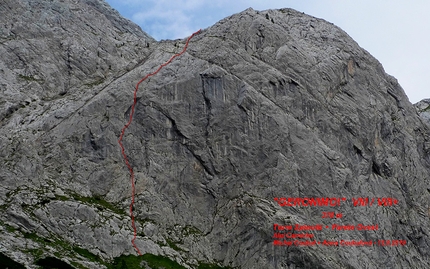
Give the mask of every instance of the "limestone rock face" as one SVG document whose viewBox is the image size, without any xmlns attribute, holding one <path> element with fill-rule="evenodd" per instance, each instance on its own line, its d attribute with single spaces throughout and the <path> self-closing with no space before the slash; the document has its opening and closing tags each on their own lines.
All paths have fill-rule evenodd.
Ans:
<svg viewBox="0 0 430 269">
<path fill-rule="evenodd" d="M 430 128 L 419 116 L 395 78 L 386 74 L 381 64 L 340 29 L 328 22 L 288 9 L 260 11 L 249 9 L 223 20 L 192 38 L 186 52 L 140 86 L 134 121 L 127 131 L 123 142 L 136 176 L 136 201 L 134 208 L 138 233 L 136 243 L 142 252 L 167 257 L 187 268 L 197 268 L 201 263 L 237 268 L 430 268 Z M 131 243 L 132 231 L 128 214 L 131 190 L 128 173 L 117 142 L 121 129 L 128 120 L 135 83 L 183 49 L 185 40 L 156 42 L 132 23 L 122 18 L 103 1 L 93 0 L 17 0 L 5 0 L 0 6 L 1 35 L 0 40 L 0 141 L 1 145 L 0 196 L 0 252 L 32 269 L 37 259 L 53 255 L 72 265 L 88 268 L 105 268 L 118 256 L 135 253 Z M 351 241 L 406 240 L 406 246 L 339 247 L 327 246 L 273 246 L 274 225 L 379 225 L 377 230 L 332 231 L 307 231 L 318 241 Z M 283 197 L 343 197 L 347 200 L 338 207 L 280 206 L 274 199 Z M 351 198 L 395 198 L 399 202 L 392 206 L 352 206 Z M 327 210 L 342 213 L 342 218 L 321 218 Z"/>
<path fill-rule="evenodd" d="M 416 107 L 416 108 L 419 114 L 424 121 L 430 124 L 430 99 L 425 99 L 413 105 Z"/>
</svg>

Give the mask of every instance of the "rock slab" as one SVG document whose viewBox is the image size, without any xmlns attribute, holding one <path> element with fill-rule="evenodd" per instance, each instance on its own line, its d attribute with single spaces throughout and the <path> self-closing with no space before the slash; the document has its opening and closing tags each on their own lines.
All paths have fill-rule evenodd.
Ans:
<svg viewBox="0 0 430 269">
<path fill-rule="evenodd" d="M 414 107 L 395 78 L 385 73 L 382 65 L 340 29 L 332 24 L 290 9 L 259 11 L 248 9 L 205 29 L 191 40 L 187 52 L 140 86 L 134 120 L 124 137 L 124 144 L 136 175 L 136 203 L 134 208 L 137 219 L 138 236 L 136 243 L 142 252 L 168 257 L 187 268 L 197 268 L 200 263 L 237 268 L 430 268 L 430 127 L 426 122 L 428 102 Z M 128 174 L 117 143 L 119 132 L 128 119 L 135 83 L 183 49 L 184 40 L 157 42 L 100 0 L 19 0 L 0 3 L 0 20 L 3 26 L 0 35 L 0 142 L 1 146 L 0 195 L 1 252 L 31 269 L 38 258 L 61 254 L 61 260 L 88 268 L 105 268 L 115 257 L 135 253 L 130 242 L 132 235 L 128 213 L 131 192 Z M 320 241 L 363 240 L 407 240 L 406 246 L 384 247 L 274 246 L 274 224 L 289 225 L 378 225 L 379 229 L 343 231 L 324 230 L 311 233 Z M 284 197 L 302 197 L 393 198 L 398 202 L 395 206 L 356 207 L 344 202 L 335 210 L 342 213 L 342 218 L 332 219 L 322 218 L 325 207 L 282 207 L 274 199 Z"/>
</svg>

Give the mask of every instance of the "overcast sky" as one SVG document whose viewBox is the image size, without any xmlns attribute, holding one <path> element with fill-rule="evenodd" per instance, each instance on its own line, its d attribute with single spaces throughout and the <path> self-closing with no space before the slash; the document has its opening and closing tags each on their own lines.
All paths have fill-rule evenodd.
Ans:
<svg viewBox="0 0 430 269">
<path fill-rule="evenodd" d="M 127 18 L 138 24 L 142 29 L 156 39 L 168 39 L 185 38 L 195 31 L 209 27 L 218 21 L 228 16 L 242 11 L 249 7 L 258 10 L 288 7 L 331 22 L 343 29 L 362 47 L 368 51 L 382 63 L 386 72 L 396 77 L 408 96 L 410 101 L 414 103 L 426 98 L 430 98 L 430 87 L 426 82 L 427 76 L 430 76 L 430 0 L 415 0 L 411 1 L 403 0 L 106 0 L 109 4 Z"/>
</svg>

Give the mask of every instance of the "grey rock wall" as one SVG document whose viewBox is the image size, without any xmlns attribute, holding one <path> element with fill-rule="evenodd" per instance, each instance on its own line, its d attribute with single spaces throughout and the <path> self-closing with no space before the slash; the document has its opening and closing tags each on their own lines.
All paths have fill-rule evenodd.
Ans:
<svg viewBox="0 0 430 269">
<path fill-rule="evenodd" d="M 415 104 L 414 105 L 418 112 L 420 116 L 426 123 L 430 123 L 430 99 L 425 99 Z"/>
<path fill-rule="evenodd" d="M 136 243 L 142 252 L 168 257 L 188 268 L 195 268 L 201 262 L 239 268 L 425 268 L 430 266 L 429 210 L 430 206 L 430 131 L 395 79 L 385 73 L 382 65 L 334 24 L 289 9 L 258 11 L 249 9 L 222 20 L 194 37 L 185 53 L 141 85 L 134 120 L 124 137 L 124 145 L 136 175 L 136 202 L 134 209 L 137 220 L 138 237 Z M 183 48 L 184 40 L 156 42 L 132 23 L 122 18 L 103 1 L 7 1 L 0 5 L 1 31 L 0 56 L 0 126 L 1 160 L 0 183 L 0 251 L 31 269 L 36 258 L 60 254 L 62 260 L 89 268 L 101 268 L 120 255 L 135 254 L 130 242 L 132 235 L 128 213 L 131 192 L 128 172 L 124 164 L 117 141 L 121 129 L 128 119 L 135 83 Z M 317 239 L 348 240 L 404 239 L 409 243 L 402 247 L 281 247 L 273 245 L 273 223 L 288 224 L 379 224 L 378 231 L 314 232 Z M 320 219 L 325 207 L 280 207 L 274 197 L 393 197 L 399 200 L 398 206 L 355 208 L 347 204 L 335 209 L 343 213 L 343 219 Z M 91 259 L 81 251 L 86 250 L 97 258 Z"/>
</svg>

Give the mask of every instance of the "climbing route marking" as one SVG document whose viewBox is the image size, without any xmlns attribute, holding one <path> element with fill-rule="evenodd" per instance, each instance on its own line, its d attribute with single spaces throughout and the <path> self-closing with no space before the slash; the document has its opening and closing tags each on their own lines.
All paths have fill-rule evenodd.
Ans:
<svg viewBox="0 0 430 269">
<path fill-rule="evenodd" d="M 137 232 L 135 224 L 135 218 L 133 212 L 133 208 L 135 201 L 135 182 L 133 169 L 131 165 L 128 160 L 128 158 L 125 152 L 125 149 L 122 143 L 123 137 L 127 128 L 129 127 L 132 122 L 133 117 L 137 100 L 137 93 L 140 84 L 148 78 L 156 74 L 165 66 L 169 64 L 177 57 L 183 54 L 186 50 L 189 42 L 192 37 L 198 34 L 202 30 L 198 30 L 198 31 L 194 33 L 188 38 L 184 47 L 182 51 L 172 56 L 168 61 L 161 65 L 159 67 L 155 72 L 148 74 L 139 81 L 136 85 L 134 92 L 134 97 L 128 122 L 124 126 L 121 131 L 118 141 L 121 151 L 123 157 L 126 165 L 130 173 L 131 187 L 132 191 L 131 195 L 130 212 L 131 222 L 133 230 L 133 238 L 131 241 L 133 246 L 139 255 L 142 255 L 139 249 L 135 243 L 135 240 L 137 236 Z"/>
</svg>

